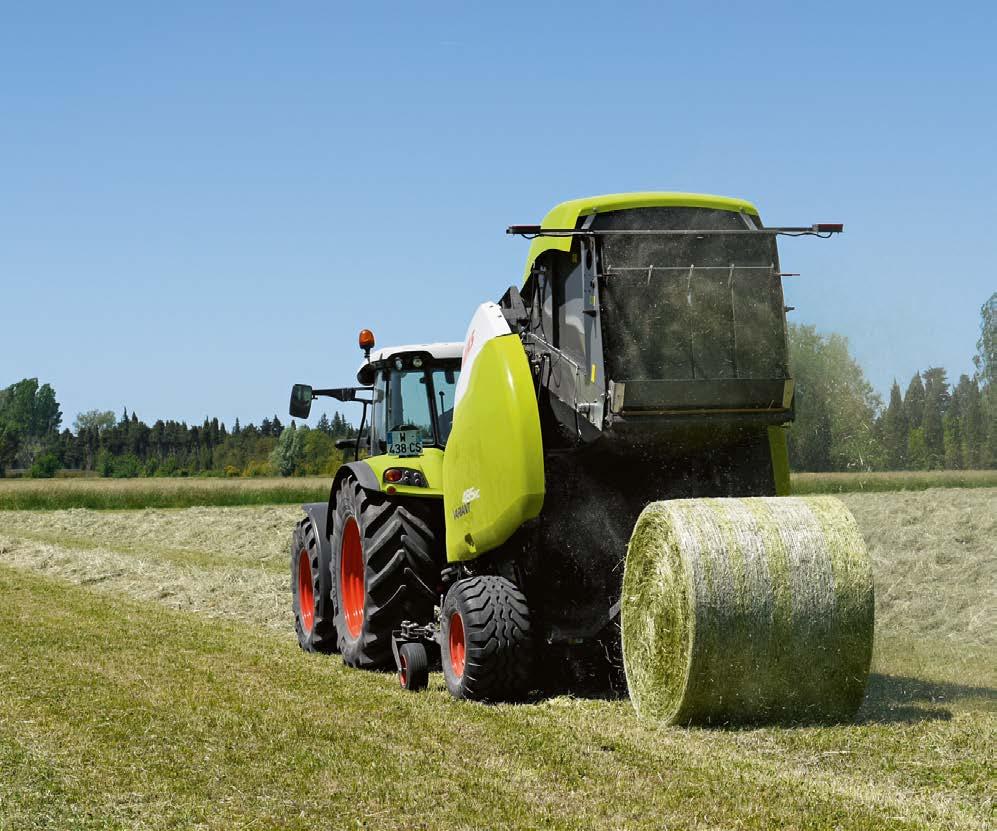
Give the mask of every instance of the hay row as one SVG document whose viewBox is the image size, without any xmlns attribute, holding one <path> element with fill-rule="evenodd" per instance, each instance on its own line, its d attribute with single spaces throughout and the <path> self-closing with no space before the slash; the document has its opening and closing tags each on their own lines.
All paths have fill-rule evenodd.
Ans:
<svg viewBox="0 0 997 831">
<path fill-rule="evenodd" d="M 101 545 L 87 546 L 51 543 L 20 537 L 3 529 L 0 533 L 0 565 L 37 572 L 59 578 L 103 592 L 124 594 L 140 600 L 156 602 L 173 608 L 290 632 L 290 598 L 287 575 L 259 565 L 255 567 L 235 558 L 228 561 L 222 556 L 209 568 L 181 564 L 157 557 L 154 548 L 144 554 L 124 553 Z"/>
</svg>

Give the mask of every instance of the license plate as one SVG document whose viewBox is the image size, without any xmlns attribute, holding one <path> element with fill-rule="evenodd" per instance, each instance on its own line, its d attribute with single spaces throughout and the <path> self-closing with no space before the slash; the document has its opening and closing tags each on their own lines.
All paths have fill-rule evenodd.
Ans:
<svg viewBox="0 0 997 831">
<path fill-rule="evenodd" d="M 418 456 L 423 454 L 422 431 L 414 430 L 406 430 L 404 431 L 389 431 L 387 435 L 387 450 L 388 454 L 404 457 Z"/>
</svg>

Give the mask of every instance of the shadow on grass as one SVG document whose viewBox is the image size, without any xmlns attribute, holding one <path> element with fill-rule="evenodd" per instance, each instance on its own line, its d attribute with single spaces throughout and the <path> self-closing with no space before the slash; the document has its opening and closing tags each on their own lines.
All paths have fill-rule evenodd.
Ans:
<svg viewBox="0 0 997 831">
<path fill-rule="evenodd" d="M 930 721 L 950 720 L 953 713 L 945 706 L 970 701 L 997 701 L 997 692 L 994 688 L 933 681 L 910 677 L 872 673 L 869 678 L 864 702 L 856 718 L 856 723 L 911 723 Z"/>
<path fill-rule="evenodd" d="M 872 673 L 869 678 L 864 701 L 854 720 L 845 723 L 862 724 L 912 724 L 936 721 L 949 721 L 954 717 L 948 706 L 976 702 L 983 706 L 993 706 L 997 701 L 997 688 L 931 681 L 919 678 Z M 627 697 L 625 682 L 621 673 L 611 671 L 607 674 L 604 666 L 595 671 L 591 665 L 572 667 L 575 671 L 556 679 L 551 678 L 545 689 L 536 693 L 530 700 L 538 701 L 561 694 L 569 694 L 580 698 L 595 699 L 618 699 Z M 712 725 L 713 729 L 748 729 L 767 726 L 780 722 L 766 719 L 755 724 Z M 821 724 L 831 725 L 842 722 L 804 720 L 789 722 L 801 726 Z"/>
</svg>

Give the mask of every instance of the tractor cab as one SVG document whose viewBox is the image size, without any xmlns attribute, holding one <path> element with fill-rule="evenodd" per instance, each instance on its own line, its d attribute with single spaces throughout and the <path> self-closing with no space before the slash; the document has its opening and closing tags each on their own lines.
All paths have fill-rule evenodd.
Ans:
<svg viewBox="0 0 997 831">
<path fill-rule="evenodd" d="M 390 495 L 440 498 L 442 494 L 442 468 L 443 452 L 452 430 L 456 388 L 461 366 L 463 343 L 435 343 L 375 348 L 374 335 L 366 328 L 360 332 L 359 344 L 366 358 L 357 373 L 358 387 L 316 389 L 304 384 L 293 385 L 289 413 L 296 418 L 307 418 L 314 398 L 324 396 L 343 401 L 356 401 L 364 406 L 357 438 L 337 440 L 337 448 L 353 452 L 354 459 L 340 470 L 342 476 L 352 471 L 365 489 Z"/>
<path fill-rule="evenodd" d="M 368 440 L 370 456 L 382 454 L 405 456 L 421 455 L 427 448 L 444 449 L 452 428 L 456 386 L 460 371 L 462 343 L 436 343 L 384 348 L 376 351 L 361 367 L 357 375 L 358 381 L 371 390 Z"/>
</svg>

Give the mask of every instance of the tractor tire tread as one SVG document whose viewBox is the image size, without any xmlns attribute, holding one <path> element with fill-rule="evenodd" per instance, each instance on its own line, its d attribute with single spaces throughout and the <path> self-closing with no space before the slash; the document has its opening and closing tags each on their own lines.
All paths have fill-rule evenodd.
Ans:
<svg viewBox="0 0 997 831">
<path fill-rule="evenodd" d="M 464 672 L 461 678 L 456 678 L 450 665 L 448 637 L 443 638 L 444 648 L 447 652 L 444 662 L 445 675 L 451 692 L 458 697 L 479 700 L 518 700 L 528 692 L 531 674 L 532 635 L 526 599 L 515 585 L 507 579 L 490 574 L 461 580 L 452 587 L 445 603 L 444 621 L 448 627 L 451 611 L 459 611 L 465 622 L 466 655 Z"/>
<path fill-rule="evenodd" d="M 295 629 L 301 649 L 309 652 L 330 653 L 337 651 L 337 637 L 335 623 L 335 605 L 334 592 L 328 579 L 323 580 L 324 573 L 328 568 L 327 557 L 323 556 L 320 540 L 311 518 L 306 516 L 297 523 L 292 533 L 291 546 L 291 577 L 292 609 L 295 619 Z M 316 599 L 312 630 L 309 634 L 304 631 L 298 607 L 297 588 L 297 576 L 298 558 L 302 550 L 307 550 L 313 576 L 313 591 Z"/>
<path fill-rule="evenodd" d="M 335 523 L 339 526 L 350 513 L 356 517 L 360 530 L 365 566 L 365 612 L 360 636 L 354 639 L 349 633 L 341 616 L 336 616 L 340 647 L 346 665 L 367 669 L 388 669 L 395 666 L 391 647 L 392 632 L 404 620 L 430 621 L 435 598 L 428 598 L 415 581 L 434 587 L 439 579 L 439 567 L 430 553 L 438 547 L 436 537 L 429 525 L 399 501 L 363 489 L 355 478 L 347 476 L 338 494 Z M 334 569 L 338 568 L 338 551 L 334 556 Z"/>
</svg>

